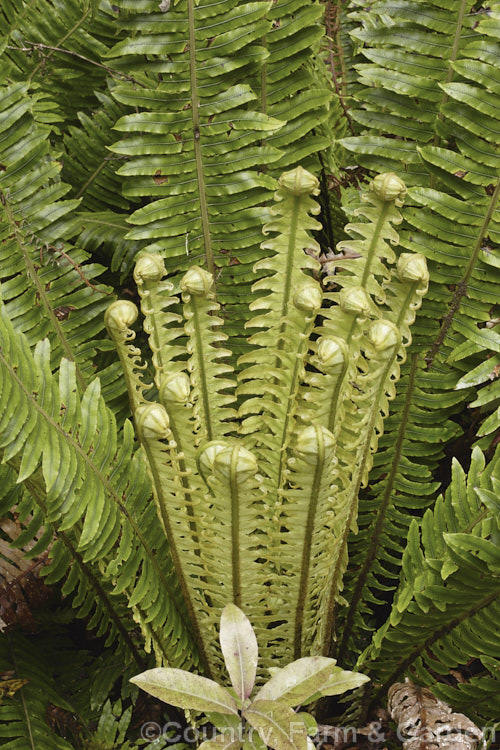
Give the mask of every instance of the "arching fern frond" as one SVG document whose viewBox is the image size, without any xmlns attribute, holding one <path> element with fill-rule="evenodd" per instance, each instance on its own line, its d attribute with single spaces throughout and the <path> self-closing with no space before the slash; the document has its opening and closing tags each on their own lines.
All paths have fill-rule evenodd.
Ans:
<svg viewBox="0 0 500 750">
<path fill-rule="evenodd" d="M 167 546 L 149 501 L 150 491 L 143 465 L 133 454 L 133 432 L 128 422 L 119 441 L 113 417 L 99 396 L 99 382 L 94 380 L 80 400 L 77 395 L 74 364 L 62 360 L 58 385 L 52 375 L 49 366 L 50 351 L 46 340 L 37 345 L 33 359 L 23 335 L 15 334 L 3 308 L 1 364 L 2 386 L 2 416 L 0 430 L 4 461 L 13 461 L 23 451 L 18 470 L 19 481 L 30 481 L 41 463 L 46 509 L 45 518 L 48 523 L 57 522 L 59 530 L 76 532 L 75 549 L 85 564 L 104 558 L 118 542 L 104 573 L 105 580 L 112 582 L 114 593 L 125 592 L 130 607 L 147 632 L 146 641 L 150 643 L 152 627 L 155 635 L 155 649 L 163 659 L 180 664 L 196 658 L 196 653 L 189 643 L 189 630 L 175 581 L 171 576 L 171 564 Z M 69 563 L 67 544 L 58 560 L 64 571 Z M 86 589 L 79 589 L 92 607 L 92 600 Z M 75 570 L 74 586 L 80 574 Z"/>
</svg>

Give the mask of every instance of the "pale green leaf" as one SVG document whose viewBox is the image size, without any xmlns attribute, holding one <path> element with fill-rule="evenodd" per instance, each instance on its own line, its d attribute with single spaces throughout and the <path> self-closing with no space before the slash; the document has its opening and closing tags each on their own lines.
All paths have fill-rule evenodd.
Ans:
<svg viewBox="0 0 500 750">
<path fill-rule="evenodd" d="M 325 657 L 318 656 L 314 657 L 305 657 L 292 662 L 281 669 L 263 686 L 256 696 L 256 701 L 264 701 L 279 700 L 289 706 L 294 706 L 305 703 L 325 685 L 335 668 L 336 660 Z"/>
<path fill-rule="evenodd" d="M 258 647 L 256 637 L 250 622 L 241 610 L 235 604 L 229 604 L 224 609 L 221 616 L 220 631 L 220 643 L 226 666 L 233 686 L 238 696 L 243 700 L 250 696 L 255 680 L 258 657 Z"/>
<path fill-rule="evenodd" d="M 230 732 L 231 733 L 218 735 L 210 739 L 205 741 L 199 745 L 198 750 L 239 750 L 242 745 L 242 741 L 239 739 L 237 734 Z"/>
<path fill-rule="evenodd" d="M 237 704 L 227 690 L 208 678 L 195 675 L 183 670 L 160 667 L 145 671 L 130 680 L 147 692 L 163 701 L 184 709 L 204 711 L 215 711 L 222 714 L 237 714 Z"/>
<path fill-rule="evenodd" d="M 339 668 L 334 668 L 337 670 L 327 684 L 321 688 L 320 693 L 323 696 L 339 695 L 345 692 L 359 687 L 363 684 L 369 681 L 369 677 L 361 673 L 350 671 L 345 671 Z"/>
<path fill-rule="evenodd" d="M 307 750 L 307 734 L 303 723 L 290 707 L 277 701 L 268 701 L 260 700 L 253 703 L 243 714 L 252 727 L 257 730 L 261 739 L 266 745 L 274 750 Z"/>
</svg>

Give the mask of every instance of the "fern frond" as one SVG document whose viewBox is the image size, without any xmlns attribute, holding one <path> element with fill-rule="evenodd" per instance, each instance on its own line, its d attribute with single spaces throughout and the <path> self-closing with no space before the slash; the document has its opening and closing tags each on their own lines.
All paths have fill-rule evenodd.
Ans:
<svg viewBox="0 0 500 750">
<path fill-rule="evenodd" d="M 272 173 L 277 174 L 300 163 L 303 167 L 314 173 L 319 172 L 318 154 L 330 147 L 331 143 L 322 127 L 327 128 L 330 115 L 329 108 L 333 97 L 325 79 L 315 71 L 311 63 L 311 55 L 318 52 L 323 30 L 321 22 L 323 9 L 319 2 L 309 2 L 285 0 L 279 0 L 271 5 L 267 15 L 271 25 L 261 40 L 267 53 L 255 86 L 260 102 L 260 110 L 285 123 L 279 131 L 266 138 L 266 144 L 280 150 L 280 158 L 270 165 Z"/>
<path fill-rule="evenodd" d="M 59 530 L 77 532 L 76 549 L 85 563 L 105 557 L 120 538 L 120 544 L 108 566 L 105 578 L 112 581 L 115 593 L 126 592 L 130 607 L 147 609 L 155 602 L 147 616 L 155 625 L 162 645 L 164 658 L 181 663 L 195 654 L 183 640 L 186 636 L 183 609 L 179 606 L 176 585 L 169 576 L 170 560 L 166 545 L 148 501 L 149 489 L 141 463 L 133 455 L 133 434 L 128 422 L 119 443 L 113 417 L 99 397 L 99 384 L 96 380 L 89 386 L 80 402 L 76 394 L 75 367 L 66 360 L 62 361 L 58 386 L 49 367 L 50 350 L 47 341 L 38 343 L 33 359 L 23 336 L 16 335 L 3 309 L 1 365 L 2 383 L 2 417 L 0 429 L 4 460 L 14 460 L 22 450 L 18 481 L 28 481 L 41 463 L 46 501 L 46 520 L 50 523 L 57 522 Z"/>
<path fill-rule="evenodd" d="M 211 636 L 207 642 L 213 653 L 212 643 L 216 642 L 220 614 L 225 605 L 231 601 L 244 609 L 258 625 L 258 631 L 263 643 L 268 635 L 267 620 L 263 614 L 267 606 L 266 593 L 267 570 L 257 562 L 265 542 L 262 519 L 265 514 L 263 507 L 266 499 L 261 487 L 262 478 L 258 473 L 258 464 L 253 454 L 244 448 L 240 441 L 229 440 L 207 443 L 201 452 L 199 461 L 200 471 L 208 489 L 206 503 L 200 503 L 198 512 L 200 519 L 200 557 L 206 601 L 206 610 L 204 627 Z M 221 668 L 220 655 L 212 654 L 212 660 Z M 212 544 L 213 537 L 217 537 L 217 545 Z"/>
<path fill-rule="evenodd" d="M 416 3 L 377 2 L 368 14 L 358 14 L 359 26 L 351 32 L 355 40 L 362 43 L 361 52 L 368 61 L 357 65 L 359 83 L 366 87 L 356 92 L 356 98 L 361 107 L 350 112 L 353 119 L 373 132 L 344 139 L 343 144 L 356 154 L 357 162 L 370 169 L 396 171 L 409 184 L 420 184 L 426 175 L 420 164 L 418 148 L 433 141 L 445 98 L 440 85 L 450 82 L 453 73 L 453 66 L 470 34 L 473 18 L 467 15 L 473 5 L 472 0 L 460 0 L 446 10 L 432 0 L 417 0 Z M 407 54 L 410 49 L 412 53 L 410 61 Z"/>
<path fill-rule="evenodd" d="M 210 3 L 198 4 L 188 0 L 169 9 L 169 13 L 158 13 L 155 5 L 133 11 L 130 3 L 122 3 L 124 29 L 131 35 L 109 52 L 115 66 L 143 72 L 143 88 L 135 89 L 119 86 L 112 93 L 118 101 L 130 107 L 141 107 L 141 112 L 120 118 L 116 129 L 133 136 L 114 145 L 113 151 L 133 158 L 118 171 L 122 176 L 135 178 L 124 187 L 126 196 L 144 196 L 157 199 L 133 213 L 130 239 L 149 239 L 148 250 L 168 252 L 167 271 L 184 270 L 188 264 L 205 262 L 210 272 L 229 262 L 224 253 L 253 244 L 251 228 L 255 231 L 262 212 L 257 207 L 272 183 L 269 177 L 257 174 L 254 167 L 264 159 L 271 161 L 280 155 L 275 149 L 255 147 L 260 138 L 283 124 L 245 106 L 256 98 L 249 85 L 240 83 L 242 77 L 248 79 L 265 52 L 257 44 L 269 25 L 265 17 L 270 4 L 261 2 L 235 7 L 229 0 L 216 8 Z M 231 247 L 227 247 L 227 207 L 229 193 L 233 196 L 235 211 L 231 216 Z M 182 184 L 172 193 L 169 183 L 174 173 L 183 175 Z M 169 80 L 157 82 L 154 75 L 167 72 Z M 133 133 L 148 132 L 146 145 Z M 167 48 L 170 60 L 163 60 Z"/>
<path fill-rule="evenodd" d="M 494 669 L 495 647 L 488 635 L 491 623 L 498 615 L 500 588 L 500 561 L 495 540 L 498 533 L 498 506 L 490 501 L 498 482 L 498 456 L 487 467 L 480 449 L 475 449 L 467 478 L 458 462 L 454 462 L 452 480 L 445 496 L 439 498 L 434 509 L 425 512 L 420 533 L 416 520 L 412 522 L 409 532 L 408 545 L 404 553 L 401 579 L 389 620 L 375 635 L 373 643 L 360 658 L 359 662 L 376 674 L 381 685 L 371 700 L 376 700 L 397 678 L 411 668 L 418 679 L 440 694 L 437 677 L 462 663 L 465 642 L 468 658 L 485 659 Z M 492 692 L 487 705 L 478 706 L 478 716 L 492 717 L 497 715 L 491 704 L 496 694 Z M 497 683 L 487 674 L 478 689 L 488 692 Z"/>
<path fill-rule="evenodd" d="M 70 243 L 81 225 L 74 214 L 79 202 L 73 199 L 63 199 L 70 188 L 59 179 L 61 166 L 49 142 L 50 129 L 36 122 L 36 109 L 39 95 L 29 95 L 26 85 L 15 84 L 3 89 L 2 107 L 6 116 L 4 120 L 2 163 L 6 166 L 0 177 L 2 204 L 0 210 L 0 276 L 2 280 L 2 297 L 17 330 L 25 333 L 32 345 L 42 336 L 49 336 L 53 349 L 53 367 L 62 356 L 76 362 L 78 385 L 83 388 L 93 372 L 92 361 L 96 354 L 96 341 L 103 333 L 102 316 L 110 295 L 110 290 L 94 281 L 104 268 L 96 264 L 87 263 L 88 255 Z"/>
<path fill-rule="evenodd" d="M 73 708 L 61 694 L 54 678 L 52 668 L 54 664 L 46 663 L 45 655 L 39 646 L 18 634 L 2 638 L 0 642 L 0 671 L 14 673 L 14 680 L 18 684 L 13 686 L 13 695 L 4 697 L 0 705 L 0 721 L 2 725 L 2 737 L 6 738 L 5 747 L 10 748 L 25 746 L 31 749 L 42 746 L 50 750 L 70 750 L 73 746 L 54 731 L 47 721 L 47 711 L 50 704 L 72 712 Z"/>
<path fill-rule="evenodd" d="M 220 345 L 227 340 L 227 336 L 217 330 L 223 322 L 217 314 L 219 306 L 214 299 L 213 277 L 201 268 L 192 267 L 181 280 L 181 285 L 187 342 L 186 349 L 189 356 L 187 366 L 190 373 L 192 389 L 193 411 L 197 432 L 201 431 L 204 437 L 209 441 L 226 435 L 234 429 L 231 422 L 235 415 L 235 411 L 227 406 L 235 401 L 234 393 L 222 393 L 229 389 L 234 390 L 235 382 L 227 376 L 233 372 L 232 366 L 220 361 L 227 359 L 231 353 Z"/>
<path fill-rule="evenodd" d="M 308 248 L 317 253 L 317 248 L 308 231 L 318 227 L 318 223 L 310 214 L 318 214 L 319 206 L 308 194 L 318 194 L 318 182 L 300 168 L 282 176 L 276 196 L 277 205 L 271 209 L 272 221 L 265 225 L 264 231 L 278 233 L 275 237 L 263 243 L 263 248 L 275 254 L 256 263 L 256 270 L 269 273 L 253 285 L 253 292 L 262 291 L 269 292 L 250 304 L 251 311 L 263 311 L 247 323 L 247 327 L 263 329 L 250 337 L 249 341 L 253 349 L 240 358 L 239 366 L 246 365 L 239 377 L 238 395 L 247 397 L 239 410 L 243 420 L 239 432 L 248 436 L 247 443 L 253 446 L 262 460 L 261 469 L 268 476 L 264 486 L 274 495 L 283 482 L 286 465 L 286 453 L 294 429 L 296 396 L 303 373 L 308 338 L 313 326 L 315 316 L 321 305 L 322 295 L 320 287 L 304 271 L 318 269 L 318 262 L 303 251 Z"/>
<path fill-rule="evenodd" d="M 77 111 L 92 109 L 96 103 L 94 91 L 104 88 L 107 73 L 101 61 L 116 35 L 115 15 L 110 4 L 105 3 L 92 23 L 91 5 L 84 0 L 58 3 L 53 0 L 37 0 L 29 5 L 23 0 L 12 0 L 3 6 L 0 18 L 0 31 L 7 42 L 6 49 L 3 53 L 3 72 L 9 82 L 20 82 L 29 81 L 32 85 L 41 87 L 42 91 L 58 101 L 58 119 L 76 122 Z"/>
<path fill-rule="evenodd" d="M 123 113 L 123 107 L 118 106 L 110 96 L 97 91 L 96 96 L 101 106 L 93 112 L 91 118 L 84 112 L 78 112 L 79 127 L 70 125 L 64 137 L 65 157 L 62 178 L 72 186 L 76 200 L 81 198 L 80 209 L 91 212 L 116 211 L 119 216 L 121 210 L 128 211 L 130 203 L 122 195 L 122 181 L 116 173 L 121 158 L 110 154 L 106 147 L 112 143 L 112 129 L 114 124 Z"/>
</svg>

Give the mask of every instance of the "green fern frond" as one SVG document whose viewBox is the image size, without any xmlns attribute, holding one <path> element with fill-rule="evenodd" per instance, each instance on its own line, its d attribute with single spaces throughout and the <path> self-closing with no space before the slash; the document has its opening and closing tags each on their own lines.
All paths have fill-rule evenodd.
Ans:
<svg viewBox="0 0 500 750">
<path fill-rule="evenodd" d="M 270 25 L 263 37 L 262 43 L 267 53 L 255 86 L 260 102 L 260 110 L 285 123 L 279 131 L 266 138 L 266 144 L 279 150 L 281 154 L 277 161 L 270 165 L 273 174 L 278 174 L 298 163 L 313 173 L 319 172 L 318 154 L 331 146 L 331 142 L 322 128 L 327 128 L 330 117 L 329 107 L 333 97 L 326 81 L 311 65 L 311 56 L 318 52 L 323 30 L 321 22 L 323 9 L 319 2 L 304 2 L 300 0 L 279 0 L 271 5 L 267 15 Z"/>
<path fill-rule="evenodd" d="M 228 406 L 235 401 L 234 393 L 223 393 L 229 389 L 234 391 L 235 382 L 227 376 L 233 372 L 233 368 L 222 360 L 226 360 L 231 353 L 221 345 L 227 340 L 227 335 L 218 331 L 223 322 L 217 314 L 220 309 L 214 298 L 213 277 L 201 268 L 192 267 L 181 280 L 181 286 L 185 324 L 184 328 L 187 338 L 186 350 L 189 356 L 187 367 L 190 374 L 192 390 L 193 414 L 196 424 L 196 431 L 210 441 L 228 434 L 235 428 L 231 424 L 236 412 Z"/>
<path fill-rule="evenodd" d="M 50 352 L 47 340 L 38 344 L 32 357 L 24 337 L 15 334 L 3 306 L 1 366 L 2 382 L 2 417 L 0 429 L 4 461 L 14 460 L 22 450 L 18 481 L 29 481 L 41 463 L 46 507 L 45 519 L 50 523 L 57 522 L 60 531 L 76 533 L 76 549 L 85 564 L 107 556 L 120 538 L 119 548 L 115 549 L 104 576 L 111 583 L 116 594 L 124 592 L 141 625 L 155 628 L 156 648 L 165 660 L 180 663 L 196 658 L 195 651 L 189 645 L 189 631 L 175 582 L 171 577 L 170 558 L 165 541 L 149 502 L 149 489 L 143 465 L 133 455 L 133 434 L 130 424 L 126 423 L 122 438 L 118 441 L 114 419 L 99 396 L 99 381 L 93 381 L 80 400 L 77 396 L 74 364 L 62 360 L 58 386 L 49 367 Z"/>
<path fill-rule="evenodd" d="M 420 681 L 440 693 L 437 677 L 462 663 L 465 642 L 468 658 L 483 659 L 495 669 L 496 647 L 488 636 L 492 623 L 498 616 L 500 589 L 500 560 L 496 541 L 498 534 L 498 504 L 493 500 L 498 483 L 498 455 L 487 467 L 480 449 L 475 449 L 467 478 L 458 462 L 454 462 L 452 480 L 445 496 L 439 498 L 434 509 L 425 512 L 420 532 L 415 520 L 409 530 L 408 545 L 404 553 L 401 580 L 388 621 L 375 635 L 373 643 L 358 660 L 373 673 L 381 685 L 372 698 L 376 700 L 384 690 L 410 668 Z M 497 701 L 496 681 L 487 674 L 482 682 L 477 681 L 478 692 L 491 690 L 488 705 L 477 706 L 477 716 L 491 716 L 491 701 Z M 471 705 L 468 712 L 475 712 Z"/>
<path fill-rule="evenodd" d="M 2 72 L 8 82 L 28 82 L 32 85 L 38 86 L 53 99 L 58 99 L 58 121 L 77 122 L 77 112 L 89 110 L 96 105 L 95 91 L 104 88 L 107 72 L 101 62 L 116 36 L 116 14 L 109 3 L 103 3 L 100 11 L 91 26 L 91 4 L 85 0 L 58 3 L 53 0 L 37 0 L 33 3 L 28 3 L 23 0 L 10 0 L 2 6 L 0 14 L 0 32 L 7 42 L 2 61 Z"/>
<path fill-rule="evenodd" d="M 252 245 L 251 228 L 256 231 L 262 212 L 257 207 L 273 183 L 269 178 L 254 171 L 255 165 L 279 157 L 275 149 L 255 147 L 261 138 L 283 124 L 245 106 L 257 98 L 248 85 L 239 83 L 243 77 L 248 79 L 265 52 L 257 43 L 269 26 L 265 16 L 270 3 L 260 2 L 234 7 L 234 3 L 200 4 L 187 0 L 161 14 L 155 4 L 135 10 L 130 3 L 122 3 L 123 24 L 130 36 L 110 51 L 114 65 L 132 72 L 138 67 L 143 73 L 141 88 L 119 86 L 112 91 L 116 99 L 129 107 L 141 107 L 141 112 L 122 117 L 116 125 L 117 129 L 132 136 L 114 145 L 112 151 L 132 157 L 118 172 L 125 177 L 134 177 L 125 186 L 125 195 L 157 199 L 133 213 L 130 239 L 149 239 L 147 250 L 168 252 L 167 271 L 182 270 L 194 263 L 205 263 L 211 272 L 229 262 L 224 253 Z M 227 248 L 227 205 L 230 193 L 235 210 L 230 219 L 232 240 Z M 169 184 L 174 173 L 184 175 L 181 183 L 172 194 Z M 146 145 L 133 133 L 148 132 Z M 169 74 L 169 80 L 156 80 L 156 73 Z M 170 57 L 164 61 L 165 48 Z M 149 62 L 142 57 L 147 53 Z"/>
<path fill-rule="evenodd" d="M 93 112 L 91 118 L 84 112 L 78 112 L 79 127 L 70 125 L 64 137 L 65 156 L 62 176 L 65 181 L 72 185 L 75 198 L 81 198 L 80 208 L 85 211 L 100 212 L 107 210 L 119 212 L 129 210 L 129 202 L 122 195 L 122 181 L 116 173 L 121 160 L 119 156 L 114 156 L 105 148 L 111 144 L 113 136 L 112 131 L 114 124 L 123 113 L 124 108 L 117 105 L 110 96 L 97 91 L 96 96 L 101 106 Z"/>
<path fill-rule="evenodd" d="M 375 2 L 368 15 L 358 14 L 359 26 L 351 33 L 355 40 L 362 43 L 361 52 L 368 61 L 357 65 L 359 83 L 366 87 L 356 91 L 356 100 L 362 106 L 350 112 L 351 118 L 372 132 L 344 139 L 344 145 L 356 154 L 357 162 L 370 169 L 395 171 L 410 184 L 420 184 L 425 177 L 418 154 L 418 148 L 433 141 L 445 98 L 441 85 L 449 82 L 453 74 L 453 66 L 469 36 L 474 19 L 467 15 L 473 5 L 472 0 L 461 0 L 444 9 L 442 3 L 424 0 L 415 2 Z M 407 55 L 411 49 L 411 60 Z"/>
<path fill-rule="evenodd" d="M 322 301 L 321 287 L 307 275 L 306 271 L 317 271 L 319 264 L 313 256 L 319 249 L 309 233 L 320 225 L 310 214 L 318 214 L 319 207 L 309 194 L 319 192 L 317 181 L 300 168 L 282 176 L 279 189 L 275 196 L 277 204 L 271 208 L 272 219 L 264 228 L 265 233 L 273 232 L 278 234 L 262 244 L 264 249 L 271 250 L 274 254 L 256 263 L 256 270 L 269 273 L 252 286 L 254 292 L 263 290 L 266 294 L 250 303 L 250 311 L 263 311 L 247 323 L 245 327 L 263 329 L 249 337 L 252 350 L 240 357 L 239 366 L 246 365 L 239 376 L 238 395 L 247 397 L 239 410 L 242 418 L 240 433 L 246 435 L 248 446 L 258 443 L 255 447 L 264 462 L 262 468 L 268 476 L 269 491 L 274 494 L 283 481 L 285 451 L 289 447 L 295 421 L 294 408 L 299 385 L 304 373 L 304 360 L 307 350 L 307 342 Z M 281 469 L 275 464 L 276 452 L 282 453 Z M 304 249 L 310 249 L 311 255 L 305 254 Z"/>
<path fill-rule="evenodd" d="M 0 721 L 2 725 L 2 737 L 5 738 L 4 746 L 11 750 L 22 746 L 31 748 L 42 747 L 52 750 L 71 750 L 73 745 L 56 733 L 47 721 L 47 712 L 50 704 L 73 713 L 73 708 L 61 694 L 52 673 L 51 665 L 47 663 L 43 653 L 36 644 L 18 634 L 2 638 L 0 642 L 0 668 L 3 673 L 13 673 L 13 696 L 3 696 L 0 705 Z"/>
<path fill-rule="evenodd" d="M 82 389 L 94 373 L 92 361 L 100 344 L 96 340 L 103 334 L 102 315 L 109 300 L 110 290 L 95 281 L 102 271 L 102 266 L 86 262 L 89 255 L 70 244 L 81 224 L 75 213 L 79 201 L 64 198 L 70 188 L 59 179 L 61 167 L 50 144 L 50 128 L 36 121 L 36 106 L 40 99 L 38 94 L 30 96 L 25 85 L 15 84 L 2 90 L 3 121 L 2 162 L 5 168 L 0 177 L 1 204 L 0 213 L 0 272 L 2 279 L 2 296 L 16 329 L 26 334 L 33 345 L 41 336 L 49 336 L 52 346 L 54 367 L 62 355 L 76 362 L 78 384 Z M 116 367 L 106 373 L 110 380 L 109 392 L 116 388 Z"/>
</svg>

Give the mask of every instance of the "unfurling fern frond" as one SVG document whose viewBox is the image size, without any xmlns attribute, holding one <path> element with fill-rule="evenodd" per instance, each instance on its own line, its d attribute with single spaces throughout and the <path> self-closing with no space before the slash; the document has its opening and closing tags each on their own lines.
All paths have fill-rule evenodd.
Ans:
<svg viewBox="0 0 500 750">
<path fill-rule="evenodd" d="M 123 364 L 139 438 L 145 451 L 160 517 L 207 671 L 218 671 L 222 665 L 214 647 L 219 611 L 231 600 L 251 615 L 264 657 L 286 659 L 311 650 L 328 654 L 333 643 L 333 607 L 340 601 L 348 531 L 356 526 L 358 493 L 366 479 L 409 341 L 409 329 L 428 283 L 424 258 L 403 253 L 399 259 L 387 242 L 398 243 L 392 222 L 399 221 L 404 185 L 394 174 L 377 177 L 359 212 L 361 221 L 350 227 L 355 260 L 344 262 L 334 278 L 342 290 L 327 295 L 329 305 L 322 307 L 323 291 L 316 279 L 318 247 L 309 233 L 319 226 L 313 216 L 320 208 L 310 194 L 318 194 L 318 181 L 301 167 L 282 175 L 265 231 L 270 237 L 264 243 L 255 270 L 261 277 L 252 287 L 259 295 L 251 304 L 249 351 L 238 360 L 239 421 L 230 407 L 234 392 L 221 327 L 211 274 L 193 266 L 181 280 L 184 326 L 179 316 L 174 284 L 163 278 L 166 265 L 159 254 L 140 254 L 135 271 L 152 357 L 155 385 L 160 403 L 147 401 L 138 374 L 140 351 L 128 343 L 135 335 L 130 326 L 138 314 L 131 302 L 115 302 L 107 312 L 107 323 Z M 342 416 L 331 422 L 337 404 L 344 404 Z M 352 359 L 345 367 L 341 355 L 349 350 Z M 317 315 L 324 321 L 315 329 Z M 217 537 L 217 549 L 209 541 Z"/>
</svg>

